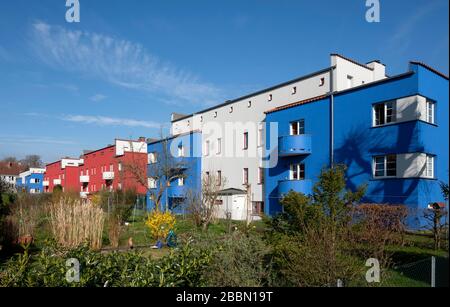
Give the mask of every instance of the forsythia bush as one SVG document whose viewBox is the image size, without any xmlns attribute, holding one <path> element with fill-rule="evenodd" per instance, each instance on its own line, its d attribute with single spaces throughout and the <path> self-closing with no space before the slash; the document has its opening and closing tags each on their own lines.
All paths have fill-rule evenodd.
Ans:
<svg viewBox="0 0 450 307">
<path fill-rule="evenodd" d="M 149 214 L 147 219 L 146 224 L 149 228 L 153 237 L 158 240 L 166 238 L 170 230 L 174 228 L 176 223 L 176 218 L 172 213 L 168 212 L 162 212 L 155 210 Z"/>
</svg>

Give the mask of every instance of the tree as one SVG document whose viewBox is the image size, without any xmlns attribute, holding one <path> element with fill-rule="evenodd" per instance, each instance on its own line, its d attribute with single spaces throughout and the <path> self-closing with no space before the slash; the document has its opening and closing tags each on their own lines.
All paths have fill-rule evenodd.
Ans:
<svg viewBox="0 0 450 307">
<path fill-rule="evenodd" d="M 434 249 L 437 250 L 441 248 L 441 241 L 442 235 L 445 229 L 448 225 L 445 219 L 447 215 L 447 210 L 438 203 L 433 203 L 435 204 L 431 204 L 429 208 L 425 209 L 424 213 L 424 217 L 427 221 L 427 225 L 425 227 L 431 231 L 433 235 L 434 245 Z"/>
<path fill-rule="evenodd" d="M 9 157 L 5 157 L 2 161 L 2 162 L 9 163 L 17 163 L 18 161 L 16 157 L 10 156 Z"/>
<path fill-rule="evenodd" d="M 26 166 L 28 168 L 39 168 L 43 166 L 43 163 L 40 156 L 38 155 L 32 154 L 34 155 L 28 155 L 23 159 L 20 161 L 22 165 Z"/>
<path fill-rule="evenodd" d="M 215 172 L 212 172 L 202 177 L 201 190 L 201 194 L 200 196 L 191 191 L 188 196 L 187 210 L 193 219 L 196 225 L 206 231 L 211 223 L 216 211 L 221 192 L 226 184 L 226 178 L 218 177 Z"/>
<path fill-rule="evenodd" d="M 184 170 L 186 166 L 184 159 L 175 158 L 170 149 L 170 139 L 163 136 L 162 129 L 161 130 L 161 150 L 157 153 L 157 157 L 155 163 L 147 164 L 147 161 L 142 161 L 141 159 L 137 159 L 135 155 L 133 155 L 131 161 L 124 161 L 124 173 L 127 173 L 140 184 L 146 188 L 149 195 L 155 204 L 155 210 L 160 211 L 162 203 L 164 200 L 166 210 L 169 210 L 167 193 L 165 193 L 170 186 L 170 183 L 175 180 L 181 178 L 185 178 Z M 157 190 L 149 186 L 149 179 L 153 179 L 157 186 Z M 130 146 L 134 151 L 133 144 L 130 140 Z"/>
</svg>

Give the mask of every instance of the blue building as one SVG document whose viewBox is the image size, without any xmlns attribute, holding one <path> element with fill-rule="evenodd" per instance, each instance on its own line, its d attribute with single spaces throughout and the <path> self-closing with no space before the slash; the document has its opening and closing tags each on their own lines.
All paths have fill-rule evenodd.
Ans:
<svg viewBox="0 0 450 307">
<path fill-rule="evenodd" d="M 191 133 L 182 134 L 160 140 L 156 140 L 148 142 L 147 147 L 149 156 L 148 163 L 148 181 L 147 206 L 150 210 L 154 208 L 159 198 L 160 209 L 165 210 L 167 207 L 175 213 L 182 214 L 186 212 L 186 208 L 187 200 L 191 197 L 200 197 L 201 185 L 201 132 L 189 132 Z"/>
<path fill-rule="evenodd" d="M 29 170 L 20 174 L 16 181 L 16 185 L 17 191 L 23 191 L 32 194 L 36 194 L 43 193 L 44 190 L 43 185 L 45 169 L 35 168 L 30 168 Z"/>
<path fill-rule="evenodd" d="M 341 163 L 347 166 L 348 188 L 354 188 L 362 184 L 369 184 L 363 203 L 399 204 L 406 205 L 409 211 L 408 225 L 412 228 L 420 228 L 423 223 L 422 212 L 431 202 L 444 202 L 440 187 L 440 182 L 448 182 L 449 170 L 448 160 L 449 154 L 449 97 L 448 77 L 421 63 L 411 61 L 410 70 L 406 73 L 339 91 L 331 91 L 327 94 L 275 108 L 266 112 L 266 143 L 274 138 L 270 125 L 278 123 L 278 146 L 273 146 L 269 156 L 277 156 L 279 162 L 274 166 L 265 169 L 265 214 L 270 216 L 282 211 L 279 198 L 291 190 L 310 195 L 322 168 Z"/>
</svg>

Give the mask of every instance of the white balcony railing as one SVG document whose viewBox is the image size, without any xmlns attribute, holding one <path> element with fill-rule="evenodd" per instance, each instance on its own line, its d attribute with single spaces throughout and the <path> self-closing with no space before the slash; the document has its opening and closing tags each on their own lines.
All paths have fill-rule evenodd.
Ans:
<svg viewBox="0 0 450 307">
<path fill-rule="evenodd" d="M 80 197 L 83 198 L 87 198 L 89 194 L 89 192 L 80 192 Z"/>
<path fill-rule="evenodd" d="M 85 175 L 86 176 L 80 176 L 80 182 L 83 183 L 89 183 L 90 177 Z"/>
<path fill-rule="evenodd" d="M 54 179 L 53 182 L 54 185 L 61 185 L 61 179 Z"/>
<path fill-rule="evenodd" d="M 43 181 L 43 185 L 44 187 L 48 187 L 49 185 L 49 181 Z"/>
<path fill-rule="evenodd" d="M 103 180 L 113 180 L 114 178 L 114 172 L 103 172 L 102 176 Z"/>
</svg>

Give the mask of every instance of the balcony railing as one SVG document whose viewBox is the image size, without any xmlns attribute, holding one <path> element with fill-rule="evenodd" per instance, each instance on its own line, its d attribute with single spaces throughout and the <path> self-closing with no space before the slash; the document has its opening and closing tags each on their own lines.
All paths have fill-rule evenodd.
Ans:
<svg viewBox="0 0 450 307">
<path fill-rule="evenodd" d="M 90 177 L 85 175 L 86 176 L 80 176 L 80 182 L 83 183 L 89 183 L 90 179 Z"/>
<path fill-rule="evenodd" d="M 43 181 L 43 186 L 45 187 L 49 186 L 49 181 Z"/>
<path fill-rule="evenodd" d="M 53 182 L 54 185 L 61 185 L 61 179 L 54 179 Z"/>
<path fill-rule="evenodd" d="M 103 180 L 113 180 L 114 178 L 114 172 L 103 172 L 102 176 Z"/>
<path fill-rule="evenodd" d="M 278 194 L 280 198 L 292 191 L 305 194 L 306 195 L 308 195 L 312 194 L 312 181 L 310 180 L 283 180 L 278 182 Z"/>
<path fill-rule="evenodd" d="M 279 137 L 279 145 L 278 143 L 279 151 L 279 156 L 285 156 L 307 155 L 312 153 L 312 147 L 311 149 L 312 140 L 311 135 L 304 134 L 306 135 L 292 135 Z"/>
<path fill-rule="evenodd" d="M 89 192 L 80 192 L 80 197 L 83 198 L 87 198 L 89 194 Z"/>
<path fill-rule="evenodd" d="M 175 198 L 182 198 L 186 197 L 187 193 L 187 188 L 184 186 L 173 185 L 169 187 L 168 186 L 167 192 L 168 190 L 168 197 Z"/>
</svg>

